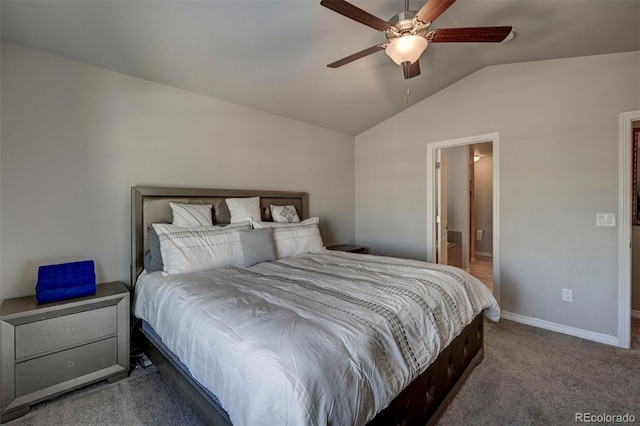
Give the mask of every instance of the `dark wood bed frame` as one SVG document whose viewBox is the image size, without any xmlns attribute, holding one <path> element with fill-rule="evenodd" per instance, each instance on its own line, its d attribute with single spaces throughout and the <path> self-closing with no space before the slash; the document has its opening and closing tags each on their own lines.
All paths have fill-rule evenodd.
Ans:
<svg viewBox="0 0 640 426">
<path fill-rule="evenodd" d="M 434 425 L 476 365 L 482 361 L 484 340 L 483 314 L 481 313 L 441 352 L 435 361 L 370 422 L 367 426 L 396 425 Z M 143 269 L 143 259 L 146 248 L 145 236 L 149 218 L 145 214 L 145 206 L 149 200 L 182 200 L 186 201 L 260 196 L 262 207 L 272 204 L 296 204 L 302 219 L 308 217 L 308 194 L 303 192 L 204 189 L 200 188 L 131 187 L 132 214 L 131 231 L 131 284 L 134 291 L 136 279 Z M 131 334 L 159 371 L 204 423 L 208 425 L 231 425 L 224 410 L 183 368 L 147 333 L 140 328 Z"/>
</svg>

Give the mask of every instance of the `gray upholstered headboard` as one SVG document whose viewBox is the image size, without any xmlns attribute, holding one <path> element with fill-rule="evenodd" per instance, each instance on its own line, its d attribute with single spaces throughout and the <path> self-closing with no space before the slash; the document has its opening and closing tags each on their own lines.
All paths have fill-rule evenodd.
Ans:
<svg viewBox="0 0 640 426">
<path fill-rule="evenodd" d="M 214 223 L 229 223 L 230 215 L 225 202 L 225 198 L 252 197 L 260 197 L 260 202 L 262 213 L 262 220 L 271 221 L 269 205 L 294 205 L 301 219 L 308 218 L 308 193 L 303 192 L 270 191 L 191 188 L 156 187 L 133 186 L 131 192 L 131 288 L 135 287 L 135 281 L 144 268 L 143 262 L 144 254 L 147 249 L 147 227 L 153 223 L 172 223 L 172 215 L 169 202 L 174 201 L 195 204 L 213 204 Z"/>
</svg>

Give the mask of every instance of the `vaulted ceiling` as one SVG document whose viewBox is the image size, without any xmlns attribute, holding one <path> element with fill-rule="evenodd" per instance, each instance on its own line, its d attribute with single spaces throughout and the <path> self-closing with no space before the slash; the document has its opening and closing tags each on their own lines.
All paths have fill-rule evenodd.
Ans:
<svg viewBox="0 0 640 426">
<path fill-rule="evenodd" d="M 439 28 L 513 25 L 518 33 L 510 42 L 496 44 L 444 43 L 431 44 L 421 58 L 422 75 L 405 81 L 401 69 L 381 51 L 336 69 L 326 68 L 327 64 L 385 40 L 384 34 L 322 7 L 319 0 L 199 1 L 109 1 L 1 0 L 2 40 L 152 81 L 188 90 L 352 135 L 358 134 L 462 78 L 488 65 L 640 50 L 640 0 L 458 0 L 431 25 L 432 30 Z M 385 20 L 404 10 L 404 0 L 371 1 L 353 0 L 353 4 Z M 419 10 L 423 1 L 411 1 L 410 10 Z M 411 93 L 405 104 L 407 87 Z"/>
</svg>

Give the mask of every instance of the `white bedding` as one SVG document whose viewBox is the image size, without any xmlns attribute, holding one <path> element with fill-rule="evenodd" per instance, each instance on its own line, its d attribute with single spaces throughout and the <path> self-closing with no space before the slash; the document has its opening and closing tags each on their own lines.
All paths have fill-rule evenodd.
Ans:
<svg viewBox="0 0 640 426">
<path fill-rule="evenodd" d="M 246 269 L 225 269 L 163 277 L 160 272 L 140 275 L 135 292 L 135 315 L 148 322 L 198 381 L 215 394 L 235 425 L 361 425 L 370 420 L 435 359 L 439 353 L 482 309 L 490 320 L 499 320 L 499 308 L 494 298 L 480 281 L 458 268 L 409 260 L 326 250 L 322 252 L 262 263 Z"/>
</svg>

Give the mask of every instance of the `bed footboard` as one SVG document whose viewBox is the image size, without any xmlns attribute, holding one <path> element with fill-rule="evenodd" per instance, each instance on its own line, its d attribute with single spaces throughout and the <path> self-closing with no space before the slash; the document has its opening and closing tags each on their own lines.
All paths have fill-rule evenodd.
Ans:
<svg viewBox="0 0 640 426">
<path fill-rule="evenodd" d="M 367 426 L 398 425 L 434 425 L 442 414 L 476 365 L 482 361 L 484 354 L 483 350 L 484 332 L 483 314 L 480 314 L 442 351 L 434 363 L 397 396 L 388 407 L 379 413 Z"/>
</svg>

